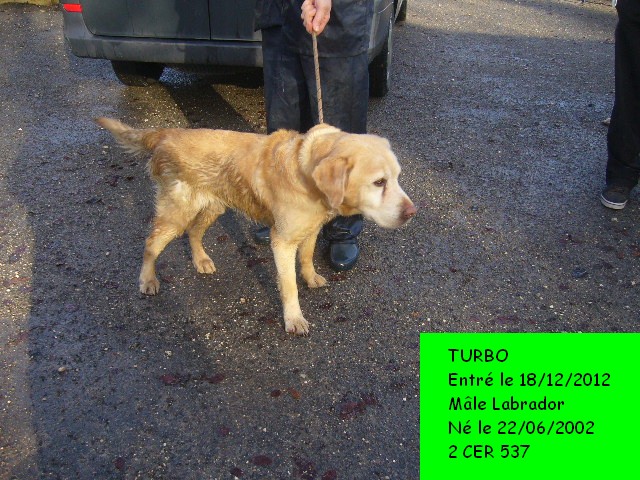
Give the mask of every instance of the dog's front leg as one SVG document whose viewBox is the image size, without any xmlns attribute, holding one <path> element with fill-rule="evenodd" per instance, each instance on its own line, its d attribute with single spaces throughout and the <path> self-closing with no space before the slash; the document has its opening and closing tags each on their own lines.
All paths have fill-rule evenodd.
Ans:
<svg viewBox="0 0 640 480">
<path fill-rule="evenodd" d="M 316 272 L 313 263 L 313 256 L 319 231 L 320 230 L 315 231 L 300 244 L 299 251 L 299 258 L 301 266 L 301 273 L 309 288 L 315 288 L 322 287 L 327 285 L 327 280 L 322 276 Z"/>
<path fill-rule="evenodd" d="M 279 235 L 275 228 L 271 228 L 271 244 L 276 266 L 278 278 L 278 285 L 283 306 L 285 326 L 285 330 L 289 333 L 304 335 L 308 334 L 309 325 L 303 316 L 300 308 L 296 281 L 295 262 L 297 247 L 297 243 L 285 239 Z"/>
</svg>

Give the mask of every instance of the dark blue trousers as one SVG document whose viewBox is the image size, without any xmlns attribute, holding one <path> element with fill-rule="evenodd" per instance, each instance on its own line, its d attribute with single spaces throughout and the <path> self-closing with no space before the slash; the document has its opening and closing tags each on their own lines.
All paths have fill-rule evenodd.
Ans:
<svg viewBox="0 0 640 480">
<path fill-rule="evenodd" d="M 607 184 L 623 186 L 631 188 L 635 187 L 640 176 L 640 0 L 618 0 L 617 8 L 618 12 L 618 23 L 615 34 L 615 96 L 614 105 L 607 137 L 608 157 L 606 174 Z"/>
</svg>

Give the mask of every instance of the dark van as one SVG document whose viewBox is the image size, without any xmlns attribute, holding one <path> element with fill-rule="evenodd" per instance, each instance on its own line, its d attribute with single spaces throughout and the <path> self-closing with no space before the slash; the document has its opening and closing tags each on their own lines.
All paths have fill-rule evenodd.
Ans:
<svg viewBox="0 0 640 480">
<path fill-rule="evenodd" d="M 183 68 L 209 66 L 236 67 L 262 67 L 260 32 L 254 30 L 254 14 L 255 0 L 63 0 L 64 36 L 73 54 L 80 57 L 110 59 L 116 75 L 124 84 L 135 86 L 144 86 L 159 80 L 165 67 Z M 371 96 L 383 96 L 388 92 L 392 45 L 393 22 L 406 19 L 406 0 L 374 0 L 374 13 L 369 50 Z"/>
</svg>

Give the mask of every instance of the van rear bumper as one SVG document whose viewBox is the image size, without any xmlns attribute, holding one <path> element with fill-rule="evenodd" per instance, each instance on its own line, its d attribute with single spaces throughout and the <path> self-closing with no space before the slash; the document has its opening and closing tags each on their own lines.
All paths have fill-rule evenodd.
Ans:
<svg viewBox="0 0 640 480">
<path fill-rule="evenodd" d="M 63 12 L 64 17 L 64 37 L 73 54 L 79 57 L 97 58 L 124 61 L 150 62 L 168 65 L 173 64 L 241 66 L 252 67 L 262 67 L 262 58 L 261 43 L 257 41 L 228 41 L 165 39 L 100 36 L 93 35 L 87 28 L 80 13 Z"/>
</svg>

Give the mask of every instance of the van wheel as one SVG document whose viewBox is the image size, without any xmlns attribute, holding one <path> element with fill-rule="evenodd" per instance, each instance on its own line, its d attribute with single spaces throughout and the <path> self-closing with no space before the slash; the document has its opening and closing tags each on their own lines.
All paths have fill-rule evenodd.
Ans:
<svg viewBox="0 0 640 480">
<path fill-rule="evenodd" d="M 407 4 L 408 0 L 404 0 L 401 6 L 397 16 L 396 18 L 396 22 L 401 22 L 406 20 L 407 14 Z"/>
<path fill-rule="evenodd" d="M 140 62 L 118 61 L 112 61 L 112 67 L 117 78 L 124 84 L 130 86 L 148 86 L 157 83 L 163 72 L 164 66 L 160 64 Z"/>
<path fill-rule="evenodd" d="M 383 97 L 389 92 L 390 78 L 390 71 L 392 55 L 392 35 L 394 19 L 392 15 L 390 15 L 388 31 L 386 40 L 382 49 L 369 65 L 369 93 L 371 97 Z"/>
</svg>

